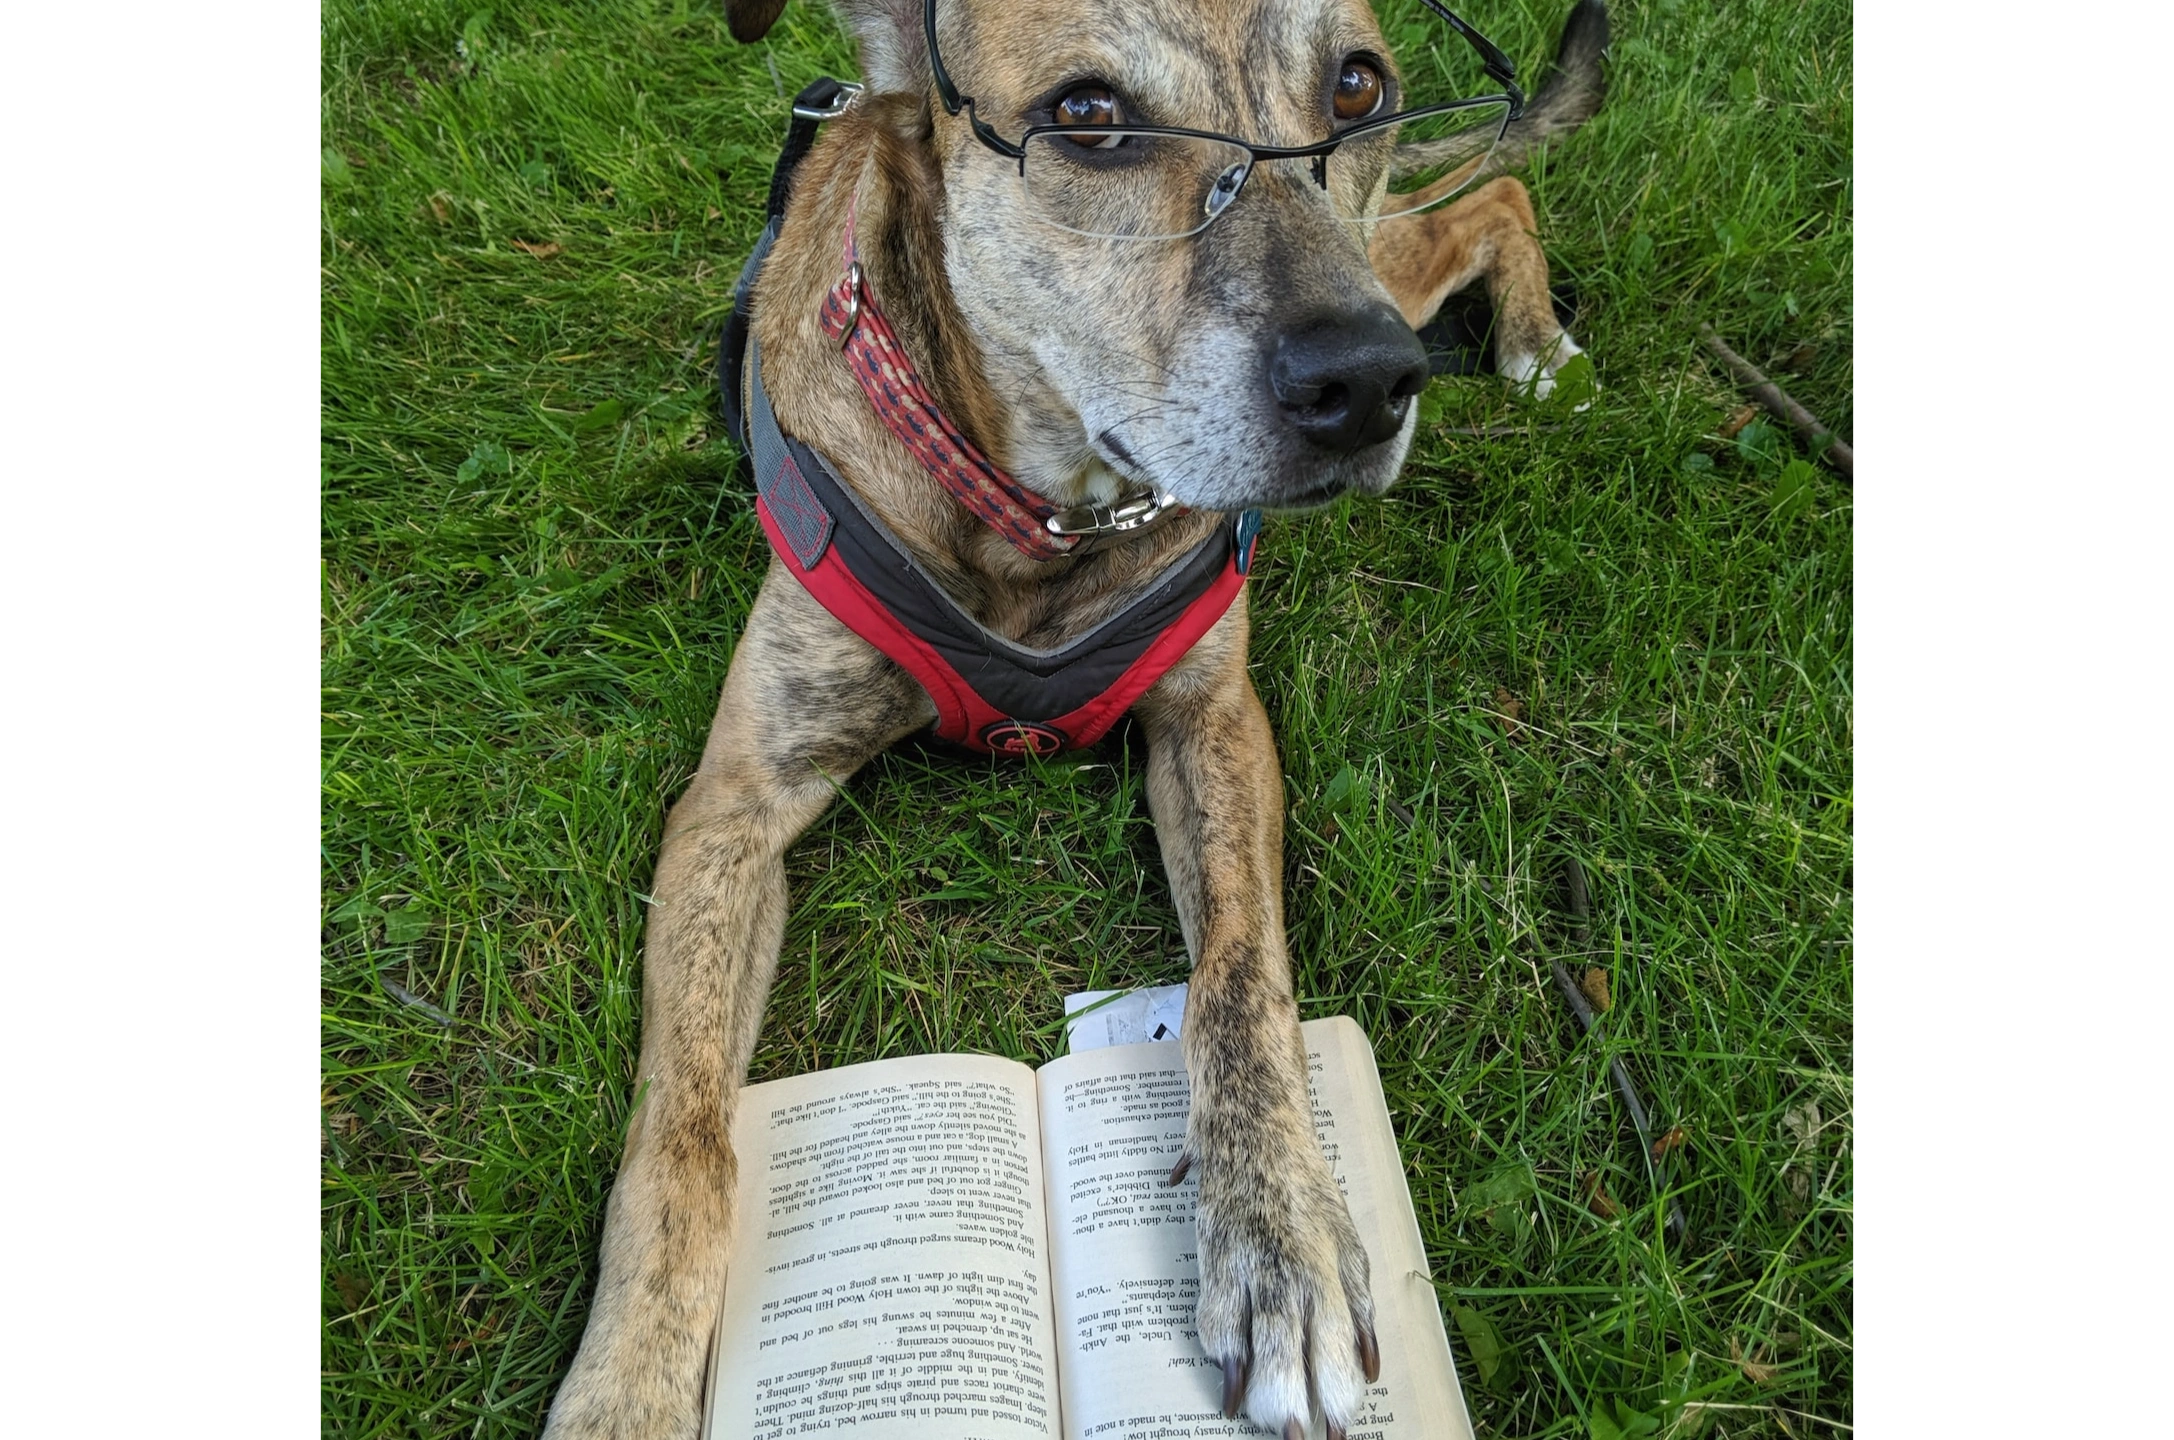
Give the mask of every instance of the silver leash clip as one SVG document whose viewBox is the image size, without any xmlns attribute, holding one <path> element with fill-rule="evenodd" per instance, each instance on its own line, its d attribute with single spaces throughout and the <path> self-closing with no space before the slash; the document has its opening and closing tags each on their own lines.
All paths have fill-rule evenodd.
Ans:
<svg viewBox="0 0 2174 1440">
<path fill-rule="evenodd" d="M 1044 520 L 1045 529 L 1055 537 L 1075 537 L 1125 533 L 1145 528 L 1172 511 L 1184 509 L 1168 491 L 1160 490 L 1119 501 L 1113 505 L 1087 505 L 1072 507 L 1052 514 Z"/>
<path fill-rule="evenodd" d="M 840 82 L 838 92 L 826 108 L 806 107 L 796 104 L 792 108 L 792 114 L 798 118 L 813 121 L 824 121 L 842 116 L 851 105 L 863 93 L 864 85 L 854 82 Z"/>
</svg>

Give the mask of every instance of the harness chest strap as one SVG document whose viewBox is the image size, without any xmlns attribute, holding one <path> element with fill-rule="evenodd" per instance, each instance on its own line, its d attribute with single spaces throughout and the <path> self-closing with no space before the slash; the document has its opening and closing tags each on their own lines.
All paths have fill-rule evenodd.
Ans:
<svg viewBox="0 0 2174 1440">
<path fill-rule="evenodd" d="M 1247 511 L 1224 522 L 1138 598 L 1082 638 L 1056 651 L 1033 650 L 993 634 L 957 606 L 875 514 L 867 510 L 821 454 L 779 430 L 763 381 L 759 346 L 749 343 L 749 440 L 758 488 L 757 513 L 774 553 L 809 593 L 842 623 L 915 676 L 935 705 L 938 737 L 983 752 L 1048 754 L 1094 744 L 1224 615 L 1244 584 L 1260 525 L 1259 512 Z"/>
</svg>

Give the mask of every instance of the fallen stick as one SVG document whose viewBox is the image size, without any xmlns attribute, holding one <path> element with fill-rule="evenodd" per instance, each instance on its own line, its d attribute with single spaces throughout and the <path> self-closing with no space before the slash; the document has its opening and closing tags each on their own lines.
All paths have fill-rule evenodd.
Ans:
<svg viewBox="0 0 2174 1440">
<path fill-rule="evenodd" d="M 1853 455 L 1850 447 L 1800 404 L 1722 341 L 1711 325 L 1702 322 L 1699 328 L 1704 342 L 1723 362 L 1736 378 L 1772 413 L 1788 422 L 1806 445 L 1817 449 L 1820 439 L 1828 441 L 1823 453 L 1845 481 L 1853 485 Z"/>
</svg>

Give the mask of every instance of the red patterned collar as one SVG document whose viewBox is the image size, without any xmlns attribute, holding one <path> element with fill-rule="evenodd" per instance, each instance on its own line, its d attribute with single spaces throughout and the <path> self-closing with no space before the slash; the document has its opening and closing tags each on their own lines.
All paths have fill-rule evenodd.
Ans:
<svg viewBox="0 0 2174 1440">
<path fill-rule="evenodd" d="M 859 264 L 855 237 L 857 202 L 849 209 L 844 240 L 844 274 L 825 294 L 819 317 L 826 334 L 836 341 L 881 422 L 951 494 L 1026 556 L 1041 561 L 1079 552 L 1083 541 L 1098 535 L 1136 531 L 1165 516 L 1184 513 L 1167 494 L 1131 498 L 1114 506 L 1061 507 L 1028 488 L 991 461 L 959 431 L 935 401 L 875 299 Z"/>
</svg>

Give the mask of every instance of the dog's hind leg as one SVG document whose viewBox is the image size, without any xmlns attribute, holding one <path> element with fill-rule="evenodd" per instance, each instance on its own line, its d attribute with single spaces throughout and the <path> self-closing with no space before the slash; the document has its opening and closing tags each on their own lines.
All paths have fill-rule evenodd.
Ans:
<svg viewBox="0 0 2174 1440">
<path fill-rule="evenodd" d="M 1543 399 L 1554 390 L 1556 372 L 1581 349 L 1555 320 L 1532 206 L 1522 183 L 1499 172 L 1523 164 L 1541 145 L 1574 132 L 1599 111 L 1607 91 L 1603 63 L 1611 32 L 1603 0 L 1579 0 L 1566 20 L 1554 62 L 1519 119 L 1512 122 L 1491 154 L 1409 194 L 1389 197 L 1393 209 L 1409 209 L 1478 177 L 1486 183 L 1438 209 L 1400 218 L 1390 215 L 1377 226 L 1370 248 L 1371 265 L 1415 330 L 1432 318 L 1446 297 L 1484 276 L 1494 309 L 1497 369 L 1506 379 Z M 1457 158 L 1426 144 L 1399 147 L 1392 173 L 1407 176 Z"/>
<path fill-rule="evenodd" d="M 1306 1434 L 1316 1396 L 1334 1437 L 1354 1421 L 1379 1364 L 1366 1255 L 1313 1129 L 1305 1058 L 1284 935 L 1281 889 L 1283 793 L 1273 734 L 1244 666 L 1246 627 L 1242 596 L 1222 622 L 1142 700 L 1139 711 L 1149 737 L 1149 800 L 1194 967 L 1181 1041 L 1193 1090 L 1186 1149 L 1172 1177 L 1198 1174 L 1199 1336 L 1204 1349 L 1222 1368 L 1224 1413 L 1245 1412 L 1274 1436 Z"/>
<path fill-rule="evenodd" d="M 874 754 L 931 718 L 930 702 L 913 681 L 825 612 L 775 564 L 737 647 L 698 773 L 668 818 L 644 947 L 642 1042 L 624 1156 L 607 1211 L 597 1287 L 580 1351 L 554 1400 L 544 1434 L 551 1439 L 692 1440 L 698 1429 L 705 1360 L 723 1289 L 737 1177 L 729 1125 L 777 962 L 786 910 L 784 850 L 829 805 L 840 782 Z"/>
<path fill-rule="evenodd" d="M 1524 185 L 1504 175 L 1433 211 L 1385 218 L 1377 227 L 1368 252 L 1372 266 L 1407 321 L 1415 330 L 1433 318 L 1447 296 L 1482 278 L 1495 312 L 1494 335 L 1498 371 L 1515 386 L 1531 386 L 1536 398 L 1545 398 L 1554 388 L 1556 372 L 1581 349 L 1556 320 L 1549 292 L 1547 263 L 1537 238 L 1537 222 Z M 1420 190 L 1412 203 L 1423 203 L 1428 190 Z M 1452 175 L 1437 183 L 1454 185 L 1459 177 Z"/>
</svg>

